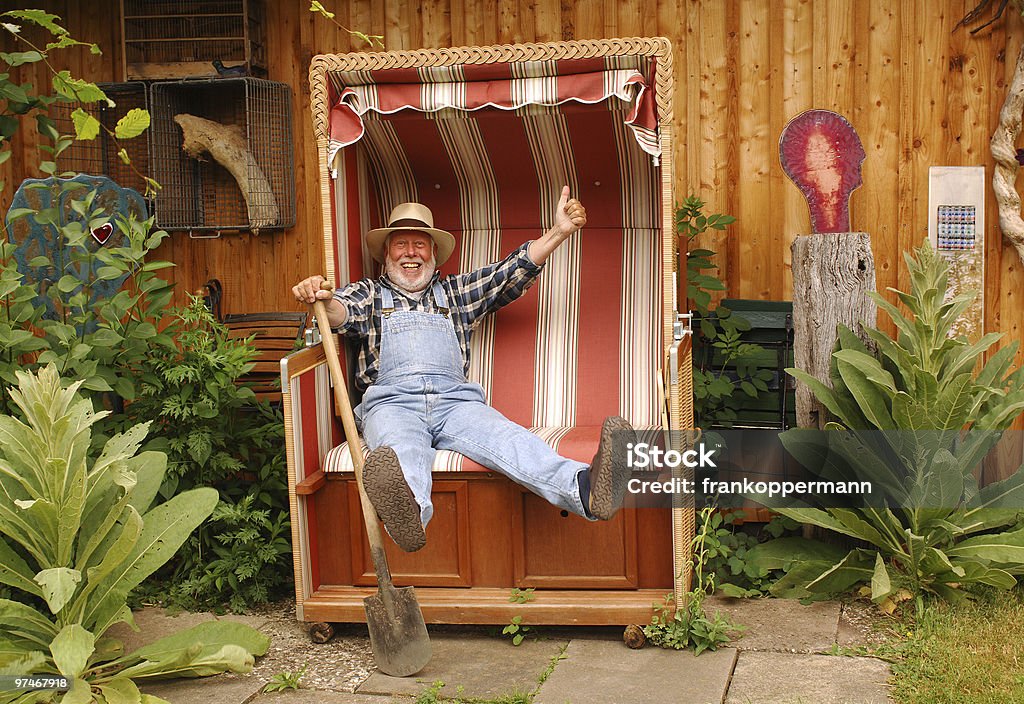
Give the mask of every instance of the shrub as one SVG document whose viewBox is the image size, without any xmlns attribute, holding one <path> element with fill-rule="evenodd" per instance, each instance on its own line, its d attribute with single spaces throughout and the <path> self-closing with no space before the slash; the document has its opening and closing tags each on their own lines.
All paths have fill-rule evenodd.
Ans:
<svg viewBox="0 0 1024 704">
<path fill-rule="evenodd" d="M 63 702 L 91 702 L 94 694 L 119 701 L 142 702 L 135 680 L 166 676 L 201 676 L 226 671 L 245 672 L 252 668 L 254 654 L 264 654 L 270 642 L 265 636 L 240 623 L 210 622 L 165 638 L 126 655 L 121 642 L 104 634 L 116 623 L 133 619 L 125 601 L 132 590 L 166 561 L 213 509 L 218 497 L 213 489 L 195 489 L 151 508 L 166 467 L 166 457 L 158 452 L 137 453 L 149 427 L 143 423 L 109 439 L 95 463 L 87 461 L 92 425 L 106 412 L 94 413 L 91 402 L 78 396 L 81 380 L 64 389 L 55 366 L 49 364 L 36 375 L 18 372 L 19 389 L 9 391 L 24 420 L 0 415 L 0 486 L 6 497 L 0 504 L 0 580 L 21 598 L 0 600 L 0 667 L 6 672 L 64 675 L 73 683 Z M 0 702 L 19 701 L 20 694 L 4 694 Z"/>
<path fill-rule="evenodd" d="M 268 601 L 292 580 L 290 529 L 282 414 L 265 403 L 256 404 L 252 390 L 235 382 L 252 367 L 255 349 L 249 340 L 230 338 L 228 330 L 214 319 L 200 299 L 193 298 L 191 305 L 177 311 L 176 337 L 172 348 L 155 350 L 146 363 L 147 372 L 137 400 L 126 411 L 134 421 L 153 419 L 157 439 L 150 447 L 167 451 L 168 473 L 160 492 L 166 498 L 184 490 L 205 486 L 217 488 L 221 498 L 209 521 L 198 529 L 156 579 L 153 590 L 172 603 L 189 608 L 211 607 L 227 603 L 235 612 Z"/>
<path fill-rule="evenodd" d="M 868 506 L 847 508 L 775 508 L 781 514 L 864 542 L 835 561 L 826 556 L 830 551 L 789 539 L 786 546 L 765 544 L 760 553 L 773 561 L 794 550 L 812 551 L 818 556 L 800 561 L 772 589 L 779 595 L 804 596 L 843 592 L 860 583 L 869 583 L 872 599 L 888 606 L 899 596 L 931 594 L 950 600 L 962 597 L 966 586 L 981 583 L 1009 589 L 1015 584 L 1014 575 L 1024 573 L 1024 528 L 1014 527 L 1024 504 L 1024 472 L 979 489 L 973 471 L 1024 407 L 1024 376 L 1020 370 L 1009 372 L 1018 343 L 998 349 L 982 367 L 981 355 L 1001 337 L 990 333 L 972 345 L 965 338 L 949 339 L 946 334 L 975 296 L 966 292 L 946 300 L 947 264 L 926 243 L 907 259 L 911 283 L 910 293 L 895 291 L 909 316 L 877 294 L 872 296 L 900 330 L 896 340 L 875 328 L 864 331 L 878 348 L 873 354 L 850 330 L 842 327 L 831 360 L 832 389 L 797 369 L 789 372 L 807 384 L 837 420 L 822 433 L 798 429 L 782 434 L 783 444 L 796 459 L 814 472 L 872 481 L 875 495 Z"/>
</svg>

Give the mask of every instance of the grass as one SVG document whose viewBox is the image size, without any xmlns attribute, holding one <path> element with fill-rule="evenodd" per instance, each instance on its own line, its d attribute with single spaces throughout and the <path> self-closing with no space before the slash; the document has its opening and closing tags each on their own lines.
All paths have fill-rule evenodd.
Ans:
<svg viewBox="0 0 1024 704">
<path fill-rule="evenodd" d="M 503 695 L 493 699 L 462 698 L 462 686 L 456 688 L 454 692 L 454 698 L 450 699 L 443 696 L 441 690 L 446 686 L 443 681 L 437 680 L 425 690 L 419 694 L 414 704 L 461 704 L 531 704 L 533 694 L 516 692 Z"/>
<path fill-rule="evenodd" d="M 999 704 L 1024 701 L 1024 590 L 1019 588 L 1007 592 L 990 590 L 980 593 L 976 599 L 955 604 L 930 603 L 918 623 L 904 622 L 900 627 L 901 644 L 894 644 L 891 653 L 876 653 L 891 660 L 894 673 L 892 697 L 901 704 Z"/>
</svg>

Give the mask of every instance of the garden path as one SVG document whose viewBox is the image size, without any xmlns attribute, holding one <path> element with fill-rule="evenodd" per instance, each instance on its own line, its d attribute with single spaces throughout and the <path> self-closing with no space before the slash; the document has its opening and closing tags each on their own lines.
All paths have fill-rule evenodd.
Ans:
<svg viewBox="0 0 1024 704">
<path fill-rule="evenodd" d="M 747 630 L 729 647 L 699 656 L 649 646 L 632 652 L 622 644 L 620 628 L 543 628 L 517 648 L 481 627 L 430 627 L 435 654 L 427 667 L 414 678 L 392 678 L 375 671 L 364 625 L 341 625 L 335 638 L 326 645 L 312 645 L 303 625 L 294 620 L 293 606 L 285 602 L 246 616 L 183 613 L 173 617 L 162 609 L 148 608 L 136 611 L 139 634 L 125 629 L 118 634 L 131 648 L 206 619 L 219 618 L 244 621 L 272 636 L 271 649 L 248 675 L 172 681 L 145 686 L 143 690 L 178 704 L 412 704 L 433 686 L 438 697 L 488 700 L 519 693 L 501 702 L 525 702 L 529 693 L 534 704 L 624 704 L 631 701 L 658 704 L 797 704 L 888 704 L 889 665 L 875 658 L 835 656 L 873 643 L 865 608 L 827 601 L 805 606 L 789 599 L 732 600 L 711 598 L 706 605 L 727 613 Z M 301 690 L 267 694 L 260 690 L 277 674 L 298 671 L 305 665 Z"/>
</svg>

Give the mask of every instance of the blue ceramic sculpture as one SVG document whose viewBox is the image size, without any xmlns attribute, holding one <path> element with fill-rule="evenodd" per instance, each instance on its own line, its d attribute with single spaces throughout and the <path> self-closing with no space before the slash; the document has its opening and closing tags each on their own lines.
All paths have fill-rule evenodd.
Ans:
<svg viewBox="0 0 1024 704">
<path fill-rule="evenodd" d="M 73 276 L 82 282 L 91 281 L 90 305 L 101 299 L 112 297 L 119 291 L 128 274 L 102 281 L 97 272 L 104 264 L 94 259 L 91 268 L 86 261 L 76 261 L 72 254 L 74 248 L 67 243 L 60 230 L 52 224 L 37 222 L 33 215 L 12 218 L 11 213 L 25 208 L 38 211 L 53 207 L 55 199 L 61 223 L 80 222 L 87 228 L 84 218 L 72 208 L 71 202 L 82 199 L 91 189 L 96 191 L 93 208 L 99 207 L 111 221 L 94 229 L 84 241 L 84 246 L 90 251 L 127 245 L 126 238 L 114 222 L 114 215 L 133 215 L 141 221 L 148 217 L 145 200 L 136 190 L 122 187 L 107 177 L 80 174 L 71 179 L 27 179 L 18 188 L 6 217 L 9 241 L 17 246 L 14 255 L 19 270 L 25 277 L 25 283 L 37 286 L 42 295 L 37 302 L 46 305 L 46 317 L 56 316 L 55 304 L 45 292 L 49 285 L 56 284 L 64 274 Z M 85 188 L 61 189 L 68 181 L 81 183 Z M 81 289 L 81 285 L 65 295 L 69 298 Z"/>
</svg>

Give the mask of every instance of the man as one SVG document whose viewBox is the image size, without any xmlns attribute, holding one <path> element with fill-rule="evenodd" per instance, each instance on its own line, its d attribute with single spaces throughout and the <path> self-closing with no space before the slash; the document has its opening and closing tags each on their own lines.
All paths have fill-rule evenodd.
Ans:
<svg viewBox="0 0 1024 704">
<path fill-rule="evenodd" d="M 586 223 L 586 211 L 565 185 L 555 211 L 554 226 L 538 239 L 523 244 L 500 262 L 463 274 L 441 278 L 436 269 L 450 257 L 456 244 L 451 233 L 434 228 L 431 210 L 417 202 L 395 206 L 386 227 L 368 231 L 365 242 L 372 256 L 386 267 L 378 280 L 362 279 L 332 293 L 320 290 L 322 276 L 311 276 L 292 288 L 299 302 L 330 299 L 326 306 L 330 323 L 359 344 L 356 385 L 366 393 L 355 413 L 370 451 L 364 467 L 364 488 L 390 535 L 404 551 L 418 551 L 425 543 L 424 528 L 432 516 L 431 467 L 436 449 L 453 450 L 510 477 L 555 505 L 590 519 L 610 519 L 622 504 L 629 469 L 617 452 L 613 461 L 612 445 L 632 438 L 633 429 L 622 417 L 605 420 L 597 453 L 589 466 L 560 456 L 542 440 L 486 404 L 482 387 L 467 381 L 470 336 L 477 320 L 519 298 L 534 282 L 553 251 Z"/>
</svg>

